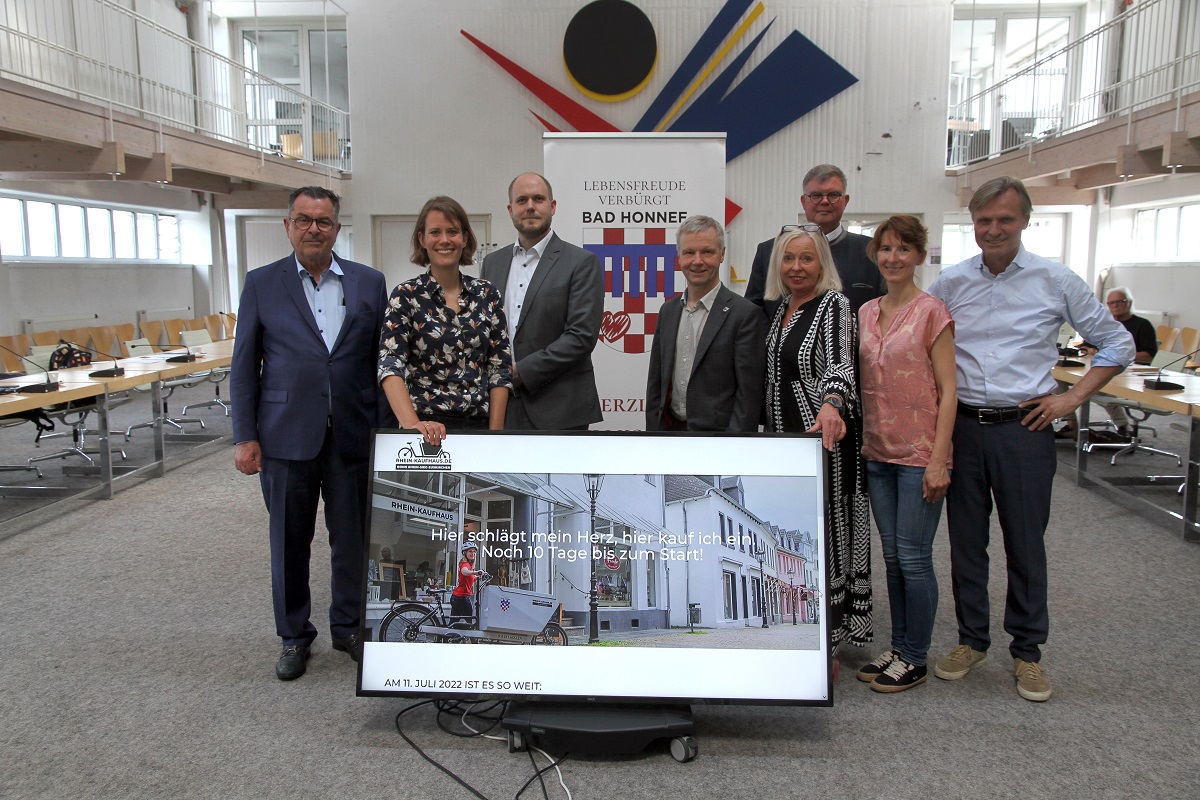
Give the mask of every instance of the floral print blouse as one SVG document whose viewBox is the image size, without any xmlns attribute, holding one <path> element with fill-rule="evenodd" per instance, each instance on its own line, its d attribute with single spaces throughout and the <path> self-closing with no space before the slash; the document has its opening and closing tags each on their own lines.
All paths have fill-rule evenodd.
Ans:
<svg viewBox="0 0 1200 800">
<path fill-rule="evenodd" d="M 512 355 L 499 293 L 490 282 L 460 273 L 462 284 L 458 313 L 446 306 L 444 290 L 427 270 L 421 275 L 398 285 L 391 293 L 381 336 L 378 372 L 379 382 L 392 374 L 403 378 L 418 415 L 432 413 L 484 417 L 488 415 L 490 389 L 497 387 L 511 388 Z"/>
</svg>

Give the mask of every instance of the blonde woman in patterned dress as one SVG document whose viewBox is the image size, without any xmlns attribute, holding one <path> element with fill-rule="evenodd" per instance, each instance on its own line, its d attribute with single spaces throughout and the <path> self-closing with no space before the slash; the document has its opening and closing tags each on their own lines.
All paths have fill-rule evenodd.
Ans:
<svg viewBox="0 0 1200 800">
<path fill-rule="evenodd" d="M 927 674 L 926 664 L 938 599 L 938 588 L 933 566 L 932 545 L 950 481 L 951 444 L 957 400 L 955 355 L 952 318 L 942 301 L 918 289 L 913 275 L 926 256 L 927 232 L 916 216 L 895 215 L 878 226 L 867 253 L 877 264 L 889 289 L 884 297 L 870 301 L 860 309 L 859 361 L 865 426 L 863 456 L 866 461 L 869 494 L 884 557 L 891 614 L 891 649 L 860 670 L 857 676 L 878 692 L 900 692 L 925 682 Z"/>
<path fill-rule="evenodd" d="M 460 266 L 471 264 L 478 243 L 462 206 L 448 196 L 430 198 L 419 215 L 412 238 L 412 263 L 429 267 L 424 274 L 398 285 L 391 294 L 383 325 L 378 372 L 380 383 L 402 428 L 418 430 L 430 444 L 440 444 L 448 429 L 502 429 L 511 383 L 512 358 L 500 296 L 490 282 L 461 273 Z"/>
<path fill-rule="evenodd" d="M 840 291 L 841 284 L 825 237 L 816 224 L 786 226 L 776 240 L 770 261 L 765 299 L 779 302 L 767 333 L 766 430 L 771 431 L 819 433 L 829 456 L 829 492 L 826 525 L 827 536 L 829 627 L 835 648 L 847 641 L 860 646 L 872 639 L 872 612 L 869 509 L 861 454 L 861 415 L 855 375 L 856 325 L 848 300 Z"/>
</svg>

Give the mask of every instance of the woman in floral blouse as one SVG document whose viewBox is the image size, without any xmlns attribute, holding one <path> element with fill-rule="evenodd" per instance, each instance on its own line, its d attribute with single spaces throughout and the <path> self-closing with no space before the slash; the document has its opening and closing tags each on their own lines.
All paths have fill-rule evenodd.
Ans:
<svg viewBox="0 0 1200 800">
<path fill-rule="evenodd" d="M 401 426 L 419 431 L 430 444 L 440 444 L 448 429 L 502 429 L 511 382 L 512 355 L 499 293 L 489 282 L 461 273 L 460 266 L 471 264 L 478 243 L 461 204 L 446 196 L 430 198 L 421 211 L 412 236 L 412 262 L 428 266 L 428 272 L 398 285 L 391 294 L 382 332 L 378 374 L 381 385 Z"/>
</svg>

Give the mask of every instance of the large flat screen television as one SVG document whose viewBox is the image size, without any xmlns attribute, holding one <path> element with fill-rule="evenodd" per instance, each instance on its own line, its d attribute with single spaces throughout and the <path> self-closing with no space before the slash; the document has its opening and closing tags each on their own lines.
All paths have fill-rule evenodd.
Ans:
<svg viewBox="0 0 1200 800">
<path fill-rule="evenodd" d="M 832 705 L 831 662 L 826 610 L 825 457 L 817 437 L 781 435 L 722 435 L 453 433 L 438 447 L 429 447 L 414 433 L 381 430 L 375 436 L 370 486 L 370 524 L 363 599 L 364 647 L 359 674 L 358 694 L 433 697 L 493 696 L 512 699 L 634 703 L 730 702 Z M 471 617 L 452 614 L 452 598 L 463 564 L 481 573 L 470 591 Z"/>
</svg>

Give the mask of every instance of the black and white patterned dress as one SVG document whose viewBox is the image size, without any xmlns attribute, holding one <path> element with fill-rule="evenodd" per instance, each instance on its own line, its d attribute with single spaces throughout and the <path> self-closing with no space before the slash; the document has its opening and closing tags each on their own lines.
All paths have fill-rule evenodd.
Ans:
<svg viewBox="0 0 1200 800">
<path fill-rule="evenodd" d="M 856 323 L 847 298 L 836 292 L 826 292 L 801 305 L 786 323 L 787 301 L 780 304 L 767 334 L 766 419 L 768 431 L 803 432 L 813 425 L 826 395 L 837 395 L 843 399 L 847 433 L 829 456 L 829 486 L 826 557 L 829 561 L 827 592 L 830 616 L 828 621 L 834 647 L 845 641 L 860 646 L 873 639 L 869 505 L 862 458 L 862 419 L 855 373 Z"/>
</svg>

